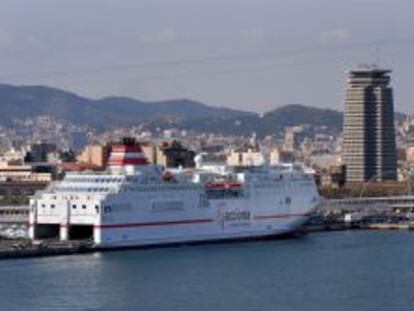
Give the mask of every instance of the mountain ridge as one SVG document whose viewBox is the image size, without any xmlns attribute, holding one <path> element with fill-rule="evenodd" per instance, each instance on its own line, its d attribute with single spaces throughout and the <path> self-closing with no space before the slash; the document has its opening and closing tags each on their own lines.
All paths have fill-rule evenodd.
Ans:
<svg viewBox="0 0 414 311">
<path fill-rule="evenodd" d="M 21 119 L 44 114 L 76 124 L 84 124 L 99 128 L 107 124 L 118 126 L 132 125 L 135 123 L 169 116 L 173 119 L 193 119 L 205 117 L 220 117 L 224 118 L 254 114 L 252 113 L 228 108 L 208 106 L 199 102 L 186 99 L 177 99 L 153 102 L 146 102 L 127 97 L 113 96 L 100 99 L 90 99 L 65 90 L 43 86 L 17 86 L 6 84 L 0 84 L 0 124 L 9 124 L 14 119 Z"/>
<path fill-rule="evenodd" d="M 38 85 L 34 86 L 16 86 L 8 84 L 0 84 L 0 125 L 11 125 L 14 120 L 43 115 L 48 115 L 74 124 L 85 125 L 101 130 L 118 127 L 141 125 L 149 129 L 161 129 L 174 127 L 202 132 L 219 133 L 234 135 L 249 135 L 254 132 L 262 137 L 268 135 L 281 134 L 286 127 L 301 125 L 308 136 L 321 132 L 334 135 L 342 132 L 343 112 L 333 109 L 316 107 L 298 104 L 283 105 L 263 114 L 228 108 L 211 106 L 185 98 L 150 102 L 123 96 L 110 96 L 99 99 L 90 99 L 61 89 Z M 396 119 L 404 118 L 404 114 L 396 113 Z"/>
</svg>

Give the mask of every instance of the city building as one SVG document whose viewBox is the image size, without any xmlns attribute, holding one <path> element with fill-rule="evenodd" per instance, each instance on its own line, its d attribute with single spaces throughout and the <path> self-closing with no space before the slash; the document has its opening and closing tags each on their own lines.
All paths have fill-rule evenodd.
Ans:
<svg viewBox="0 0 414 311">
<path fill-rule="evenodd" d="M 103 168 L 107 165 L 106 164 L 108 157 L 109 154 L 108 147 L 100 145 L 87 145 L 81 153 L 77 158 L 78 162 L 81 164 L 93 167 L 98 167 Z"/>
<path fill-rule="evenodd" d="M 338 166 L 342 164 L 342 157 L 340 154 L 332 153 L 325 153 L 321 154 L 313 154 L 308 157 L 309 166 L 321 169 L 329 169 L 332 167 Z"/>
<path fill-rule="evenodd" d="M 260 151 L 249 148 L 250 149 L 244 150 L 231 150 L 230 153 L 227 158 L 227 165 L 232 166 L 256 166 L 261 165 L 265 162 L 263 155 Z"/>
<path fill-rule="evenodd" d="M 165 167 L 171 168 L 176 167 L 181 167 L 186 168 L 195 166 L 194 158 L 196 154 L 194 151 L 188 149 L 183 147 L 181 143 L 175 140 L 170 143 L 164 143 L 158 147 L 157 154 L 157 159 L 156 163 Z"/>
<path fill-rule="evenodd" d="M 184 147 L 180 142 L 174 140 L 170 143 L 164 142 L 159 145 L 154 144 L 150 143 L 142 143 L 141 147 L 144 154 L 146 158 L 150 163 L 160 165 L 169 168 L 176 168 L 180 167 L 187 168 L 195 166 L 194 160 L 195 152 Z"/>
<path fill-rule="evenodd" d="M 408 149 L 407 147 L 406 154 L 406 160 L 410 166 L 414 166 L 414 147 L 409 147 Z"/>
<path fill-rule="evenodd" d="M 334 189 L 338 189 L 344 186 L 346 181 L 346 167 L 343 165 L 335 165 L 337 166 L 332 166 L 328 169 L 323 170 L 318 173 L 317 176 L 317 182 L 320 187 L 326 187 Z"/>
<path fill-rule="evenodd" d="M 17 150 L 13 148 L 12 148 L 7 151 L 1 154 L 0 157 L 0 162 L 5 162 L 9 164 L 13 163 L 16 164 L 22 164 L 24 163 L 25 153 L 26 155 L 25 151 L 21 150 Z"/>
<path fill-rule="evenodd" d="M 55 144 L 50 143 L 43 141 L 40 142 L 32 145 L 31 145 L 29 150 L 26 155 L 25 162 L 47 162 L 48 158 L 48 154 L 53 153 L 57 151 L 57 148 Z"/>
<path fill-rule="evenodd" d="M 283 147 L 284 151 L 293 152 L 298 149 L 299 145 L 299 139 L 298 134 L 301 130 L 296 127 L 286 127 L 285 130 L 284 143 Z"/>
<path fill-rule="evenodd" d="M 292 151 L 278 150 L 280 149 L 274 148 L 270 153 L 270 165 L 276 165 L 281 164 L 294 163 L 296 159 L 295 158 L 295 153 Z"/>
<path fill-rule="evenodd" d="M 11 165 L 5 162 L 0 162 L 0 182 L 48 182 L 52 181 L 53 177 L 53 173 L 51 168 L 47 167 L 41 167 L 29 165 Z"/>
<path fill-rule="evenodd" d="M 389 85 L 390 81 L 390 70 L 381 69 L 374 67 L 360 68 L 362 69 L 351 70 L 348 75 L 345 104 L 343 150 L 344 154 L 344 161 L 347 166 L 347 181 L 384 181 L 397 179 L 397 168 L 394 123 L 393 92 Z"/>
<path fill-rule="evenodd" d="M 266 161 L 260 148 L 257 139 L 256 134 L 253 134 L 251 138 L 246 142 L 242 148 L 235 149 L 231 149 L 227 157 L 227 165 L 232 166 L 257 166 L 261 165 Z"/>
</svg>

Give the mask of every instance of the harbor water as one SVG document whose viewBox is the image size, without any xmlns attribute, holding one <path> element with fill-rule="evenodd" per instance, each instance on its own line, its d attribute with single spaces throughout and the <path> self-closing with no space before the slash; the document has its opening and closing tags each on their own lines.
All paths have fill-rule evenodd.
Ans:
<svg viewBox="0 0 414 311">
<path fill-rule="evenodd" d="M 120 251 L 94 254 L 0 261 L 0 284 L 1 310 L 189 310 L 193 311 L 222 310 L 284 310 L 307 310 L 311 311 L 330 310 L 414 310 L 414 234 L 409 232 L 343 231 L 310 234 L 304 237 L 272 241 L 265 241 Z"/>
</svg>

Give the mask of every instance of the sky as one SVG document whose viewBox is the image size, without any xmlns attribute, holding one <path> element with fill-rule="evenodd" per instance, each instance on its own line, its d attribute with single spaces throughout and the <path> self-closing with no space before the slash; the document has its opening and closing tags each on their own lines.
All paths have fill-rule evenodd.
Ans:
<svg viewBox="0 0 414 311">
<path fill-rule="evenodd" d="M 212 105 L 259 112 L 264 112 L 286 104 L 302 104 L 343 110 L 346 71 L 362 63 L 376 63 L 393 70 L 392 77 L 396 111 L 414 113 L 414 17 L 414 1 L 410 0 L 139 0 L 0 0 L 0 82 L 19 85 L 45 85 L 62 88 L 94 99 L 112 95 L 127 96 L 150 101 L 178 98 L 188 98 Z"/>
</svg>

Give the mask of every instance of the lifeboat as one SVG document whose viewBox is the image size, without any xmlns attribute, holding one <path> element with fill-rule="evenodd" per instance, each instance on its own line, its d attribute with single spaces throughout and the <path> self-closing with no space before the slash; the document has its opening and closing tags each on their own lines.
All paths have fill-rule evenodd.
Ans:
<svg viewBox="0 0 414 311">
<path fill-rule="evenodd" d="M 174 176 L 171 172 L 167 171 L 163 173 L 162 178 L 165 181 L 171 181 L 175 180 L 174 177 Z"/>
<path fill-rule="evenodd" d="M 238 189 L 242 187 L 242 184 L 238 182 L 232 181 L 214 181 L 206 184 L 206 187 L 210 189 Z"/>
</svg>

